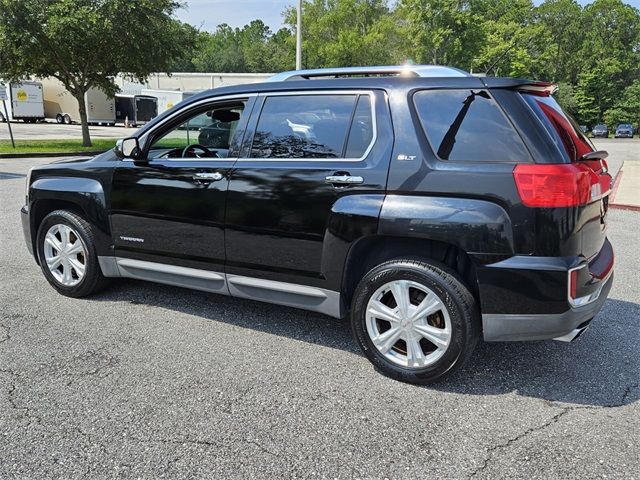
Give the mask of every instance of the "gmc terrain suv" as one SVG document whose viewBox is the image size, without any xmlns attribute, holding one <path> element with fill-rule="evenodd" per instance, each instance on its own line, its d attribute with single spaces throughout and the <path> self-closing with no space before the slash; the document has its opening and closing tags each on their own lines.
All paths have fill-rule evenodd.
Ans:
<svg viewBox="0 0 640 480">
<path fill-rule="evenodd" d="M 413 66 L 300 71 L 280 74 L 265 83 L 219 88 L 193 96 L 150 122 L 133 136 L 120 141 L 114 150 L 89 159 L 75 159 L 34 168 L 30 172 L 22 218 L 26 242 L 50 284 L 62 294 L 79 298 L 101 289 L 110 277 L 129 277 L 316 311 L 338 318 L 349 316 L 355 341 L 375 367 L 393 378 L 415 383 L 428 383 L 465 364 L 477 342 L 552 339 L 571 341 L 584 331 L 603 305 L 612 285 L 614 253 L 605 233 L 611 179 L 604 158 L 553 99 L 554 84 L 508 78 L 477 78 L 451 67 Z M 202 123 L 200 134 L 187 126 Z"/>
</svg>

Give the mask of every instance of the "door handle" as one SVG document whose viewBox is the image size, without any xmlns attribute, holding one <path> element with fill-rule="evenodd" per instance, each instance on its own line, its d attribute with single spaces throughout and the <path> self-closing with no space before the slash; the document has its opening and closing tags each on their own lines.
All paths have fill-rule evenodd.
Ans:
<svg viewBox="0 0 640 480">
<path fill-rule="evenodd" d="M 195 173 L 192 178 L 195 180 L 203 182 L 207 182 L 218 181 L 222 180 L 224 177 L 222 173 L 216 172 L 209 173 L 205 172 L 200 172 L 202 173 Z"/>
<path fill-rule="evenodd" d="M 343 174 L 345 175 L 333 175 L 325 177 L 325 183 L 335 185 L 347 185 L 362 184 L 364 181 L 363 177 L 359 176 L 354 176 Z"/>
</svg>

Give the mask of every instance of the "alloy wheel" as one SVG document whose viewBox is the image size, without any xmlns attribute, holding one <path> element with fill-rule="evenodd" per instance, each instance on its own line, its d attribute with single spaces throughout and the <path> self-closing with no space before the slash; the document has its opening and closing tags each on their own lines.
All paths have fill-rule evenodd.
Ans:
<svg viewBox="0 0 640 480">
<path fill-rule="evenodd" d="M 74 286 L 81 282 L 84 277 L 86 270 L 87 253 L 86 248 L 82 240 L 75 230 L 67 225 L 63 224 L 55 224 L 47 232 L 44 239 L 44 259 L 49 270 L 57 282 L 65 286 Z"/>
<path fill-rule="evenodd" d="M 450 315 L 445 305 L 435 292 L 418 282 L 407 280 L 394 280 L 380 287 L 369 299 L 366 312 L 366 325 L 368 334 L 375 347 L 386 359 L 399 366 L 411 368 L 421 368 L 434 364 L 444 355 L 450 343 L 452 335 Z"/>
</svg>

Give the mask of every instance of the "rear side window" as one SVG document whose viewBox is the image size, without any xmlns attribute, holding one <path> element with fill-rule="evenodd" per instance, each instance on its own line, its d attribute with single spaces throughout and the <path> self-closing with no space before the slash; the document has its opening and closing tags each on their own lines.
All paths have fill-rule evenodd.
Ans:
<svg viewBox="0 0 640 480">
<path fill-rule="evenodd" d="M 414 93 L 414 104 L 426 135 L 433 149 L 441 159 L 456 161 L 516 162 L 529 161 L 530 156 L 520 137 L 493 98 L 484 90 L 461 90 L 425 90 Z"/>
<path fill-rule="evenodd" d="M 522 96 L 540 120 L 560 150 L 568 157 L 569 161 L 574 162 L 587 153 L 596 150 L 591 142 L 583 133 L 573 118 L 563 110 L 553 97 L 536 95 L 528 93 L 522 93 Z"/>
<path fill-rule="evenodd" d="M 251 149 L 251 157 L 256 158 L 361 158 L 371 141 L 373 136 L 371 103 L 368 95 L 347 94 L 328 95 L 292 95 L 267 97 L 259 118 Z"/>
</svg>

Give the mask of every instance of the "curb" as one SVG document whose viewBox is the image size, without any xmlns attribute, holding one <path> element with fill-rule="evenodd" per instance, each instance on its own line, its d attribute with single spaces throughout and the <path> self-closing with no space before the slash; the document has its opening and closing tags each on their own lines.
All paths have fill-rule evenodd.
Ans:
<svg viewBox="0 0 640 480">
<path fill-rule="evenodd" d="M 640 206 L 636 205 L 618 204 L 610 204 L 609 207 L 610 209 L 631 211 L 640 212 Z"/>
<path fill-rule="evenodd" d="M 615 203 L 615 198 L 624 172 L 621 167 L 618 175 L 617 175 L 612 189 L 611 198 L 609 205 L 609 208 L 619 210 L 633 211 L 640 212 L 640 205 L 621 204 Z"/>
<path fill-rule="evenodd" d="M 29 153 L 6 153 L 0 154 L 0 159 L 5 158 L 38 158 L 55 157 L 78 156 L 92 156 L 104 153 L 104 151 L 83 151 L 81 152 L 61 152 L 49 153 L 45 152 Z"/>
</svg>

